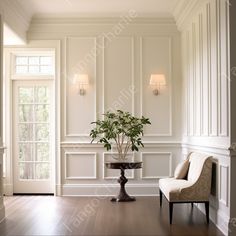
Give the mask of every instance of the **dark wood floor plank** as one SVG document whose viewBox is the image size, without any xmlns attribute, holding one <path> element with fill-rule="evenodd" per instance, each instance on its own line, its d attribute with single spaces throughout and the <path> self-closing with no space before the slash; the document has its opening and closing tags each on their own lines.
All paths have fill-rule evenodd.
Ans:
<svg viewBox="0 0 236 236">
<path fill-rule="evenodd" d="M 6 218 L 0 225 L 0 235 L 3 236 L 23 235 L 27 236 L 40 235 L 105 235 L 142 235 L 173 236 L 178 235 L 185 236 L 206 236 L 210 235 L 220 236 L 224 235 L 211 222 L 207 226 L 205 216 L 195 207 L 192 208 L 190 204 L 178 204 L 174 205 L 173 220 L 173 224 L 169 225 L 168 207 L 168 203 L 164 201 L 161 209 L 159 205 L 159 198 L 155 197 L 137 197 L 137 201 L 133 202 L 124 202 L 118 203 L 114 202 L 110 202 L 110 198 L 105 198 L 95 197 L 91 198 L 87 197 L 64 197 L 42 196 L 14 196 L 10 197 L 5 197 Z"/>
</svg>

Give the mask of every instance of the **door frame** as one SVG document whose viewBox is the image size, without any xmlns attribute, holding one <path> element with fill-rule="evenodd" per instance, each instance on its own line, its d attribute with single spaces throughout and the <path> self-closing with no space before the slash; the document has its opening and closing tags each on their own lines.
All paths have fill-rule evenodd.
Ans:
<svg viewBox="0 0 236 236">
<path fill-rule="evenodd" d="M 6 109 L 4 115 L 5 113 L 5 121 L 10 121 L 5 123 L 5 132 L 4 132 L 6 151 L 6 173 L 4 173 L 4 195 L 13 195 L 13 156 L 12 152 L 13 142 L 11 134 L 13 125 L 13 118 L 11 113 L 13 104 L 12 95 L 13 97 L 13 78 L 12 69 L 14 56 L 21 53 L 34 52 L 51 52 L 54 54 L 55 64 L 55 75 L 50 78 L 53 80 L 52 87 L 54 112 L 53 112 L 55 123 L 53 124 L 54 130 L 54 137 L 53 142 L 55 153 L 52 159 L 52 174 L 53 194 L 57 196 L 61 196 L 61 172 L 60 143 L 61 138 L 60 137 L 61 128 L 60 127 L 60 99 L 61 95 L 60 88 L 60 56 L 61 40 L 32 40 L 29 44 L 17 47 L 4 47 L 4 86 L 5 94 L 4 101 Z"/>
</svg>

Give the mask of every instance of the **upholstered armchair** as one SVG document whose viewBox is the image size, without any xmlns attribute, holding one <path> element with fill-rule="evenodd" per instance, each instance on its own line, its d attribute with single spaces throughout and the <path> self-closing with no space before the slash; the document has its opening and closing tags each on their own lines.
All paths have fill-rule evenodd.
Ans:
<svg viewBox="0 0 236 236">
<path fill-rule="evenodd" d="M 176 175 L 172 178 L 159 179 L 160 204 L 162 207 L 162 196 L 165 196 L 169 203 L 169 218 L 170 224 L 172 224 L 173 206 L 174 203 L 191 203 L 193 207 L 193 203 L 204 203 L 205 207 L 206 217 L 207 223 L 209 223 L 209 199 L 211 186 L 212 164 L 212 159 L 209 155 L 198 153 L 193 152 L 188 155 L 187 159 L 176 167 L 175 174 Z"/>
</svg>

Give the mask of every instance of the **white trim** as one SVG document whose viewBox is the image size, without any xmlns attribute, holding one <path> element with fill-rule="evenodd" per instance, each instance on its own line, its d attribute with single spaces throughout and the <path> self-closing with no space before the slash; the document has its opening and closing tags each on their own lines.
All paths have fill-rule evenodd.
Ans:
<svg viewBox="0 0 236 236">
<path fill-rule="evenodd" d="M 182 143 L 182 148 L 187 148 L 192 150 L 208 152 L 218 155 L 222 155 L 229 156 L 230 154 L 230 152 L 229 147 L 225 146 L 214 146 L 206 145 L 202 145 L 191 143 Z"/>
<path fill-rule="evenodd" d="M 64 142 L 60 142 L 61 148 L 101 148 L 105 149 L 104 148 L 102 144 L 87 142 L 79 142 L 73 141 L 75 142 L 69 141 L 62 141 Z M 181 148 L 182 144 L 182 142 L 180 141 L 143 141 L 145 148 L 150 147 L 162 147 L 177 148 Z"/>
<path fill-rule="evenodd" d="M 228 165 L 220 164 L 219 165 L 219 201 L 227 207 L 228 207 L 229 197 L 229 167 Z M 221 183 L 222 175 L 222 168 L 225 168 L 226 170 L 226 183 L 224 185 L 226 188 L 226 199 L 223 199 L 222 197 L 222 193 L 223 187 Z"/>
<path fill-rule="evenodd" d="M 116 183 L 112 184 L 108 183 L 110 184 L 64 184 L 62 187 L 62 196 L 98 196 L 96 197 L 112 196 L 117 195 L 118 191 L 119 193 L 120 185 Z M 125 186 L 126 189 L 129 195 L 140 196 L 158 196 L 159 193 L 158 188 L 158 184 L 131 184 L 128 182 Z"/>
<path fill-rule="evenodd" d="M 84 17 L 73 16 L 73 14 L 70 14 L 70 16 L 62 16 L 58 17 L 58 15 L 48 14 L 49 15 L 45 14 L 42 15 L 38 14 L 33 17 L 31 21 L 31 25 L 46 24 L 86 24 L 91 25 L 89 24 L 113 25 L 118 23 L 121 19 L 121 17 L 106 17 L 102 16 L 96 17 Z M 175 25 L 175 19 L 172 17 L 137 17 L 128 23 L 132 24 L 130 25 L 143 24 L 154 24 L 171 25 Z M 177 29 L 176 32 L 178 32 Z"/>
<path fill-rule="evenodd" d="M 3 184 L 3 193 L 7 196 L 11 196 L 13 193 L 13 184 Z"/>
<path fill-rule="evenodd" d="M 90 179 L 97 179 L 97 153 L 95 152 L 65 152 L 65 160 L 64 164 L 65 164 L 64 168 L 65 172 L 65 179 L 68 180 L 73 180 Z M 67 161 L 69 157 L 69 155 L 93 155 L 94 162 L 93 165 L 94 175 L 92 176 L 78 176 L 68 177 L 67 164 Z"/>
<path fill-rule="evenodd" d="M 61 168 L 60 149 L 60 98 L 61 100 L 60 93 L 60 50 L 61 40 L 32 40 L 29 45 L 25 46 L 9 47 L 5 47 L 6 66 L 11 64 L 12 56 L 11 54 L 30 54 L 34 52 L 53 52 L 55 57 L 55 76 L 53 88 L 53 94 L 55 101 L 55 121 L 54 125 L 55 133 L 55 138 L 54 142 L 55 148 L 55 158 L 53 166 L 53 177 L 52 181 L 53 186 L 61 185 L 61 175 L 60 170 Z M 12 147 L 12 136 L 8 135 L 6 142 L 6 146 L 8 147 L 6 151 L 7 159 L 6 157 L 7 173 L 8 173 L 5 179 L 7 186 L 13 183 L 12 157 L 11 151 L 9 147 Z M 7 66 L 4 81 L 6 85 L 6 105 L 8 109 L 12 110 L 12 80 L 7 78 L 11 78 L 11 67 Z M 6 134 L 12 133 L 12 119 L 8 111 L 5 115 L 5 119 L 8 120 L 6 130 Z M 58 194 L 60 191 L 55 186 L 54 190 L 54 194 Z"/>
<path fill-rule="evenodd" d="M 216 226 L 224 235 L 228 235 L 228 231 L 229 231 L 228 225 L 230 221 L 230 219 L 225 213 L 220 210 L 214 209 L 216 208 L 210 205 L 210 215 L 209 213 L 210 218 Z M 205 214 L 205 211 L 204 204 L 198 204 L 200 203 L 196 204 L 195 204 L 202 213 Z"/>
</svg>

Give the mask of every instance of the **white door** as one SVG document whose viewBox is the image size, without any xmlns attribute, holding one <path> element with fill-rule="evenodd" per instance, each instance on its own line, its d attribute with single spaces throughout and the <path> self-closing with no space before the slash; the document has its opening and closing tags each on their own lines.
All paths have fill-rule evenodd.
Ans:
<svg viewBox="0 0 236 236">
<path fill-rule="evenodd" d="M 13 193 L 53 193 L 52 182 L 52 162 L 54 150 L 53 149 L 53 145 L 52 115 L 53 108 L 52 107 L 52 96 L 51 81 L 13 81 L 13 132 L 13 174 L 14 178 L 13 189 Z"/>
</svg>

